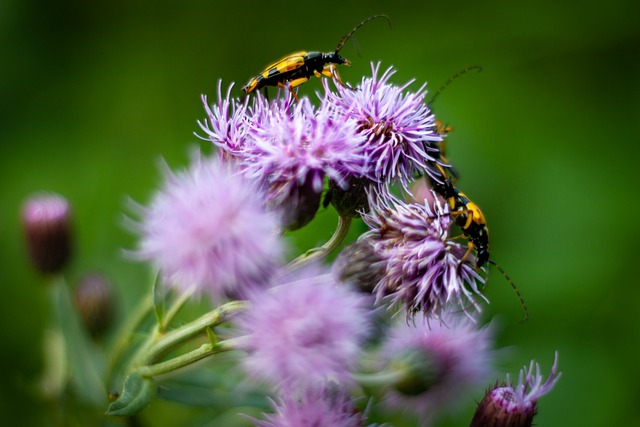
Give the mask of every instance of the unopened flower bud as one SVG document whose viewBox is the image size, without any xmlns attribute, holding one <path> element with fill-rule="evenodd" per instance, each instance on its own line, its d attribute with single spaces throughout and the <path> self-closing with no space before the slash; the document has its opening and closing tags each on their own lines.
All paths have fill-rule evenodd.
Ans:
<svg viewBox="0 0 640 427">
<path fill-rule="evenodd" d="M 333 268 L 334 273 L 341 282 L 349 282 L 356 286 L 360 291 L 371 294 L 377 284 L 383 276 L 385 271 L 385 265 L 380 255 L 376 253 L 371 239 L 365 238 L 353 243 L 343 249 L 334 263 Z"/>
<path fill-rule="evenodd" d="M 551 391 L 560 376 L 557 372 L 558 358 L 556 354 L 553 367 L 547 380 L 543 384 L 539 366 L 532 361 L 528 370 L 526 367 L 521 370 L 517 386 L 510 383 L 509 378 L 500 386 L 496 383 L 493 389 L 489 389 L 479 405 L 469 427 L 529 427 L 533 425 L 533 419 L 537 412 L 537 399 Z"/>
<path fill-rule="evenodd" d="M 393 389 L 402 395 L 407 396 L 419 396 L 445 380 L 448 373 L 447 366 L 444 360 L 439 360 L 432 354 L 416 349 L 409 349 L 401 354 L 393 362 L 391 367 L 399 371 L 404 373 L 393 385 Z"/>
<path fill-rule="evenodd" d="M 112 287 L 108 279 L 99 274 L 90 274 L 82 279 L 76 286 L 74 294 L 76 307 L 81 316 L 85 325 L 91 336 L 96 337 L 103 333 L 111 324 L 113 317 Z"/>
<path fill-rule="evenodd" d="M 40 272 L 48 274 L 60 272 L 70 259 L 72 250 L 72 240 L 70 220 L 70 207 L 66 199 L 58 194 L 44 194 L 33 195 L 27 199 L 22 208 L 21 217 L 29 255 L 33 264 Z"/>
<path fill-rule="evenodd" d="M 345 217 L 360 218 L 360 212 L 366 212 L 369 210 L 368 197 L 365 189 L 371 184 L 371 180 L 364 178 L 349 178 L 347 188 L 343 189 L 332 180 L 329 181 L 329 185 L 327 193 L 324 203 L 325 207 L 330 203 L 340 215 Z"/>
<path fill-rule="evenodd" d="M 286 230 L 293 231 L 303 227 L 313 220 L 320 206 L 321 192 L 315 192 L 311 179 L 307 179 L 305 183 L 301 185 L 297 185 L 292 188 L 291 194 L 276 206 L 272 206 L 282 212 L 283 226 Z"/>
</svg>

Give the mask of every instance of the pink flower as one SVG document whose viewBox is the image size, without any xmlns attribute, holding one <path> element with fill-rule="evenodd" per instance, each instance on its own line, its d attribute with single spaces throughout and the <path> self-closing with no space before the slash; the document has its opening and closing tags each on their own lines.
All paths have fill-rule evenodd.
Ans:
<svg viewBox="0 0 640 427">
<path fill-rule="evenodd" d="M 382 352 L 392 368 L 401 372 L 400 379 L 388 388 L 385 402 L 388 406 L 405 410 L 418 416 L 426 426 L 442 411 L 454 408 L 459 402 L 463 401 L 464 395 L 482 384 L 491 373 L 492 345 L 492 331 L 490 327 L 478 328 L 474 320 L 463 314 L 454 315 L 448 310 L 438 319 L 420 319 L 414 323 L 398 322 L 391 331 Z"/>
<path fill-rule="evenodd" d="M 154 197 L 149 207 L 142 209 L 142 219 L 138 226 L 141 236 L 137 257 L 151 261 L 159 270 L 168 285 L 184 291 L 194 286 L 197 292 L 207 294 L 215 300 L 225 295 L 242 296 L 250 288 L 256 285 L 265 286 L 278 265 L 283 251 L 282 243 L 278 238 L 279 220 L 274 214 L 265 210 L 262 192 L 253 183 L 235 171 L 231 165 L 221 163 L 215 159 L 204 159 L 197 157 L 189 170 L 175 174 L 168 171 L 164 186 Z"/>
<path fill-rule="evenodd" d="M 405 307 L 410 315 L 419 312 L 436 316 L 449 305 L 455 305 L 462 310 L 480 310 L 475 296 L 483 298 L 478 285 L 484 283 L 484 279 L 474 270 L 474 257 L 466 255 L 468 248 L 449 238 L 449 232 L 452 221 L 447 209 L 436 198 L 431 206 L 427 200 L 423 203 L 406 203 L 381 188 L 379 192 L 371 192 L 369 203 L 372 212 L 363 215 L 363 219 L 371 229 L 360 238 L 369 240 L 386 270 L 374 288 L 378 300 L 389 300 L 393 306 Z"/>
<path fill-rule="evenodd" d="M 364 427 L 365 416 L 357 410 L 352 399 L 346 393 L 342 392 L 323 389 L 307 389 L 299 399 L 292 394 L 282 398 L 277 404 L 273 403 L 277 413 L 265 415 L 266 420 L 258 422 L 257 427 Z"/>
<path fill-rule="evenodd" d="M 557 371 L 558 359 L 558 353 L 556 352 L 550 375 L 544 383 L 538 364 L 532 360 L 527 370 L 526 366 L 520 371 L 517 385 L 515 386 L 511 383 L 508 374 L 506 381 L 499 387 L 496 382 L 495 387 L 487 392 L 484 398 L 479 404 L 470 426 L 475 427 L 489 426 L 502 427 L 529 427 L 533 425 L 533 419 L 537 411 L 537 402 L 539 398 L 551 391 L 561 376 Z"/>
<path fill-rule="evenodd" d="M 252 306 L 238 321 L 240 333 L 245 338 L 244 347 L 248 352 L 245 362 L 245 368 L 252 377 L 268 382 L 280 389 L 289 390 L 300 390 L 324 384 L 328 380 L 340 383 L 349 383 L 368 325 L 367 309 L 362 297 L 343 285 L 338 287 L 331 274 L 322 273 L 316 268 L 308 268 L 288 278 L 284 283 L 269 290 L 255 295 L 251 300 Z"/>
<path fill-rule="evenodd" d="M 363 78 L 361 83 L 353 90 L 336 85 L 337 94 L 328 89 L 328 83 L 324 82 L 328 101 L 345 120 L 356 120 L 358 133 L 367 139 L 362 148 L 368 159 L 368 174 L 382 181 L 389 182 L 398 182 L 406 189 L 416 173 L 426 174 L 439 179 L 440 174 L 434 165 L 441 162 L 438 150 L 431 144 L 442 140 L 435 127 L 435 118 L 424 100 L 426 93 L 425 84 L 415 92 L 404 91 L 414 82 L 412 80 L 399 87 L 388 82 L 396 71 L 390 67 L 379 77 L 380 64 L 372 64 L 372 77 Z"/>
</svg>

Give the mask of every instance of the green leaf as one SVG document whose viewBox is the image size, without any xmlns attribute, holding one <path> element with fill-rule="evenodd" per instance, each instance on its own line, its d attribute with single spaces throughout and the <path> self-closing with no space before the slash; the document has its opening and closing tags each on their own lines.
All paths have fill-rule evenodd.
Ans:
<svg viewBox="0 0 640 427">
<path fill-rule="evenodd" d="M 67 364 L 70 376 L 70 380 L 76 395 L 82 401 L 101 408 L 106 400 L 106 391 L 102 379 L 106 367 L 104 357 L 91 339 L 81 320 L 72 300 L 69 288 L 63 278 L 59 277 L 51 290 L 54 313 L 64 341 L 64 352 L 67 357 Z"/>
<path fill-rule="evenodd" d="M 211 344 L 211 345 L 215 347 L 218 341 L 217 336 L 211 327 L 207 327 L 206 330 L 207 336 Z"/>
<path fill-rule="evenodd" d="M 116 400 L 110 404 L 107 410 L 107 415 L 131 416 L 141 412 L 151 401 L 155 396 L 157 392 L 157 386 L 153 379 L 145 377 L 135 371 L 127 376 L 125 380 L 122 395 Z"/>
<path fill-rule="evenodd" d="M 252 387 L 234 368 L 235 364 L 224 363 L 215 369 L 200 367 L 189 370 L 178 376 L 163 380 L 162 387 L 158 392 L 158 398 L 179 403 L 190 406 L 204 406 L 217 413 L 224 410 L 241 406 L 247 406 L 258 408 L 264 412 L 268 411 L 270 406 L 266 390 Z"/>
</svg>

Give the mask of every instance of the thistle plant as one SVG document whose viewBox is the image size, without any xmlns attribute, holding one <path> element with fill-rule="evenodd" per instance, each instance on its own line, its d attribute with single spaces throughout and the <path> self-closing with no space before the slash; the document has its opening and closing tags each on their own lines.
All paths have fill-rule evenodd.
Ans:
<svg viewBox="0 0 640 427">
<path fill-rule="evenodd" d="M 425 101 L 426 85 L 413 89 L 413 80 L 401 85 L 392 84 L 393 67 L 379 75 L 380 64 L 372 64 L 372 73 L 353 88 L 323 80 L 323 92 L 313 97 L 295 96 L 286 88 L 271 100 L 259 93 L 239 99 L 219 83 L 216 101 L 202 97 L 206 117 L 200 123 L 199 137 L 216 147 L 213 156 L 194 155 L 187 170 L 173 171 L 165 165 L 164 182 L 148 204 L 132 205 L 128 227 L 140 238 L 137 247 L 126 250 L 127 256 L 150 265 L 155 278 L 138 308 L 124 316 L 105 355 L 95 341 L 94 326 L 106 327 L 101 316 L 112 318 L 109 286 L 95 276 L 76 291 L 77 310 L 73 306 L 62 269 L 70 261 L 72 235 L 68 203 L 61 198 L 30 198 L 22 212 L 31 259 L 38 270 L 60 278 L 52 299 L 58 314 L 49 357 L 56 357 L 42 376 L 41 387 L 54 400 L 71 395 L 111 417 L 135 417 L 157 398 L 171 396 L 172 380 L 196 371 L 204 380 L 208 369 L 219 374 L 210 386 L 228 385 L 227 411 L 237 408 L 238 418 L 260 427 L 311 426 L 353 427 L 382 425 L 389 414 L 400 413 L 426 427 L 476 398 L 495 373 L 494 327 L 482 318 L 487 267 L 477 268 L 473 246 L 460 239 L 448 204 L 432 191 L 412 194 L 410 189 L 418 182 L 444 182 L 449 166 L 441 152 L 435 116 Z M 537 365 L 522 372 L 517 386 L 508 382 L 487 392 L 471 425 L 531 426 L 538 398 L 552 390 L 558 378 L 556 359 L 550 379 L 542 384 Z M 297 255 L 284 234 L 310 225 L 319 210 L 335 209 L 339 215 L 336 230 L 327 243 Z M 177 320 L 179 312 L 193 300 L 204 301 L 206 308 L 198 317 Z M 361 220 L 368 230 L 347 245 L 345 238 L 352 222 Z M 56 368 L 68 367 L 69 375 L 56 376 Z M 189 398 L 173 395 L 186 404 Z M 226 372 L 233 381 L 219 377 Z"/>
</svg>

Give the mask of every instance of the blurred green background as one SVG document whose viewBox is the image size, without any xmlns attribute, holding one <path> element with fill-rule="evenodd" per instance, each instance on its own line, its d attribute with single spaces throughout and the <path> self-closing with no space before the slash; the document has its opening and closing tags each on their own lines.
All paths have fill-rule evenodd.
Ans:
<svg viewBox="0 0 640 427">
<path fill-rule="evenodd" d="M 66 1 L 3 0 L 0 5 L 0 277 L 3 293 L 0 302 L 0 420 L 19 420 L 21 425 L 46 425 L 50 422 L 29 387 L 41 370 L 40 341 L 48 307 L 41 279 L 26 262 L 18 211 L 26 195 L 38 190 L 61 192 L 73 203 L 77 245 L 69 276 L 74 281 L 88 271 L 105 272 L 114 282 L 122 301 L 119 313 L 125 312 L 145 290 L 147 267 L 124 260 L 120 249 L 135 247 L 135 238 L 121 226 L 127 198 L 146 203 L 160 179 L 157 164 L 162 157 L 174 168 L 187 164 L 189 147 L 206 146 L 193 135 L 204 116 L 200 94 L 216 99 L 216 81 L 244 83 L 267 63 L 297 49 L 332 51 L 340 37 L 369 14 L 386 13 L 392 20 L 392 30 L 382 21 L 370 23 L 356 34 L 361 56 L 350 42 L 341 52 L 355 64 L 341 72 L 344 79 L 353 83 L 369 72 L 370 60 L 397 67 L 396 84 L 416 77 L 415 89 L 426 80 L 432 92 L 463 67 L 481 64 L 483 72 L 468 74 L 447 88 L 433 107 L 439 118 L 455 127 L 448 141 L 449 158 L 462 175 L 458 185 L 484 209 L 492 235 L 492 254 L 516 282 L 528 305 L 531 318 L 525 323 L 518 298 L 495 270 L 486 293 L 492 302 L 486 314 L 499 316 L 499 347 L 509 347 L 499 370 L 513 373 L 534 357 L 547 373 L 557 348 L 563 377 L 552 394 L 540 400 L 537 426 L 639 426 L 638 383 L 640 376 L 640 286 L 623 268 L 639 264 L 638 144 L 640 140 L 640 3 L 633 0 L 614 0 L 610 3 L 543 0 L 528 4 L 503 0 L 434 2 L 399 1 L 247 2 L 181 1 Z M 190 411 L 180 406 L 156 403 L 147 416 L 153 425 L 181 425 Z M 303 247 L 326 238 L 335 218 L 327 211 L 295 238 Z M 470 401 L 465 412 L 443 424 L 466 425 L 474 408 Z M 302 93 L 311 93 L 321 86 L 314 79 L 302 87 Z"/>
</svg>

